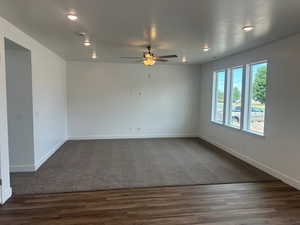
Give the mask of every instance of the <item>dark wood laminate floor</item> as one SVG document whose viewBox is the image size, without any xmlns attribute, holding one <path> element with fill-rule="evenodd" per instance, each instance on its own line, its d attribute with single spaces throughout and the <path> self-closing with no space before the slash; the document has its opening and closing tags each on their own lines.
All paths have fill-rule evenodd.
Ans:
<svg viewBox="0 0 300 225">
<path fill-rule="evenodd" d="M 179 185 L 202 184 L 232 183 L 266 181 L 274 180 L 276 179 L 259 170 L 233 157 L 221 150 L 196 138 L 167 138 L 165 139 L 97 140 L 81 141 L 70 141 L 65 144 L 35 173 L 14 173 L 11 177 L 13 190 L 14 194 L 42 193 L 51 193 L 99 190 L 121 188 L 161 186 Z"/>
<path fill-rule="evenodd" d="M 57 194 L 23 195 L 16 196 L 0 209 L 0 225 L 104 225 L 181 225 L 185 224 L 212 225 L 300 225 L 300 192 L 281 182 L 276 182 L 254 183 L 211 185 L 202 185 L 171 187 L 149 188 L 141 188 L 88 192 L 66 193 Z"/>
</svg>

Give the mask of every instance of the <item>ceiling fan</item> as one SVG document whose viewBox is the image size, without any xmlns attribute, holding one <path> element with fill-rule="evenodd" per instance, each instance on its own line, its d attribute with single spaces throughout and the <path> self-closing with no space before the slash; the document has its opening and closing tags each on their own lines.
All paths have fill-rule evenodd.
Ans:
<svg viewBox="0 0 300 225">
<path fill-rule="evenodd" d="M 155 64 L 157 61 L 162 62 L 167 62 L 169 58 L 176 58 L 179 56 L 175 55 L 171 55 L 157 56 L 153 53 L 151 51 L 151 45 L 147 46 L 147 51 L 144 52 L 142 57 L 122 57 L 120 58 L 133 59 L 141 59 L 137 61 L 142 63 L 147 66 L 151 66 Z"/>
</svg>

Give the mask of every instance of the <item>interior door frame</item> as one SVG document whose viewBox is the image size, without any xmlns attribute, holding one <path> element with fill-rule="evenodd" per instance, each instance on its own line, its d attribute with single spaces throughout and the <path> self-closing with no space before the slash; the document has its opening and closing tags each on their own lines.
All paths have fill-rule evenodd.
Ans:
<svg viewBox="0 0 300 225">
<path fill-rule="evenodd" d="M 0 203 L 3 204 L 11 197 L 12 193 L 12 189 L 10 183 L 10 176 L 9 155 L 8 132 L 7 115 L 7 102 L 6 83 L 6 79 L 5 56 L 5 39 L 4 35 L 0 33 L 0 176 L 1 180 L 0 193 Z"/>
</svg>

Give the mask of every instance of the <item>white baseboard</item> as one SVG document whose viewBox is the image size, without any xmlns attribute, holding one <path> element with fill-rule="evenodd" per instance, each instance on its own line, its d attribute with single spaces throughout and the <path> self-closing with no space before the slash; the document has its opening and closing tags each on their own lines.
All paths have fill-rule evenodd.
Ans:
<svg viewBox="0 0 300 225">
<path fill-rule="evenodd" d="M 300 190 L 300 181 L 287 175 L 276 169 L 262 163 L 250 157 L 240 153 L 231 148 L 215 142 L 211 141 L 210 139 L 203 136 L 199 136 L 199 138 L 204 140 L 209 143 L 219 148 L 236 157 L 242 160 L 259 169 L 277 178 L 285 183 L 290 185 L 299 190 Z"/>
<path fill-rule="evenodd" d="M 2 186 L 0 184 L 0 204 L 4 204 L 12 195 L 12 189 L 11 187 L 7 188 L 4 190 L 2 190 Z"/>
<path fill-rule="evenodd" d="M 14 165 L 10 166 L 10 172 L 17 172 L 21 173 L 28 172 L 32 172 L 37 171 L 44 162 L 45 162 L 67 141 L 65 140 L 58 143 L 45 155 L 40 159 L 37 163 L 29 165 Z"/>
<path fill-rule="evenodd" d="M 60 148 L 66 141 L 67 140 L 64 140 L 58 143 L 45 155 L 36 163 L 35 162 L 34 171 L 38 170 L 41 165 L 45 162 Z"/>
<path fill-rule="evenodd" d="M 55 145 L 49 152 L 40 159 L 37 163 L 29 165 L 14 165 L 10 166 L 10 172 L 33 172 L 39 169 L 39 167 L 55 153 L 66 141 L 67 140 L 64 140 Z"/>
<path fill-rule="evenodd" d="M 98 135 L 78 136 L 69 136 L 68 140 L 88 140 L 107 139 L 139 139 L 146 138 L 144 139 L 151 138 L 167 138 L 194 137 L 198 137 L 198 134 L 192 133 L 141 133 L 143 134 L 138 134 L 130 135 L 126 134 L 114 135 Z"/>
</svg>

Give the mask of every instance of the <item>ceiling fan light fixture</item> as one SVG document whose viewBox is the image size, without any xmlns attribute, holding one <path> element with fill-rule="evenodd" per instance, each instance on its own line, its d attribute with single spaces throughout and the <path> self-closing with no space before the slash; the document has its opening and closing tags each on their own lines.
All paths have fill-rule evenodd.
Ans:
<svg viewBox="0 0 300 225">
<path fill-rule="evenodd" d="M 145 52 L 144 54 L 144 58 L 143 63 L 145 66 L 153 66 L 156 62 L 155 58 L 153 54 L 152 55 L 149 49 L 149 52 Z"/>
<path fill-rule="evenodd" d="M 147 57 L 149 58 L 145 58 L 143 62 L 144 65 L 147 66 L 152 66 L 157 62 L 151 57 Z"/>
<path fill-rule="evenodd" d="M 151 52 L 151 46 L 147 46 L 147 50 L 149 51 L 143 52 L 143 57 L 120 57 L 122 58 L 135 59 L 139 59 L 138 63 L 139 62 L 141 62 L 146 66 L 152 66 L 158 62 L 168 62 L 168 59 L 172 58 L 176 58 L 179 56 L 175 55 L 164 55 L 160 56 L 156 55 L 155 54 Z"/>
<path fill-rule="evenodd" d="M 144 58 L 149 59 L 147 58 L 152 58 L 151 54 L 149 53 L 145 53 Z"/>
</svg>

